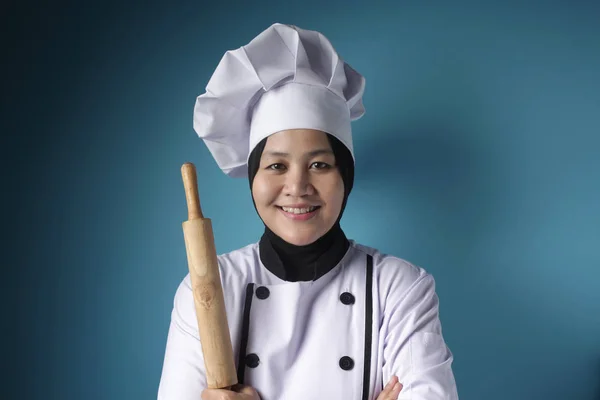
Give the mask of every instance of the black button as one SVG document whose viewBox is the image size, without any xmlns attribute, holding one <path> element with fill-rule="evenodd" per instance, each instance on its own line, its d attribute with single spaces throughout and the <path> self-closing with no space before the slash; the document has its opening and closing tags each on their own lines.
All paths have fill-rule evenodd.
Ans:
<svg viewBox="0 0 600 400">
<path fill-rule="evenodd" d="M 261 286 L 256 289 L 256 295 L 259 299 L 263 300 L 269 297 L 270 293 L 269 289 L 267 287 Z"/>
<path fill-rule="evenodd" d="M 353 359 L 347 356 L 343 356 L 339 361 L 339 364 L 342 369 L 347 371 L 353 369 L 354 365 L 354 363 Z"/>
<path fill-rule="evenodd" d="M 255 368 L 259 365 L 260 361 L 260 360 L 257 354 L 251 353 L 252 354 L 248 354 L 245 358 L 245 362 L 247 366 L 251 368 Z"/>
<path fill-rule="evenodd" d="M 340 295 L 340 300 L 343 304 L 348 305 L 354 304 L 355 302 L 355 298 L 352 294 L 348 292 L 345 292 Z"/>
</svg>

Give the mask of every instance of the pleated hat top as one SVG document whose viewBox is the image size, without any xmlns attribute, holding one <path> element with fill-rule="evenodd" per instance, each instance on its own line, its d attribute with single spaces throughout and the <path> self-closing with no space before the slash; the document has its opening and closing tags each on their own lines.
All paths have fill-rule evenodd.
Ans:
<svg viewBox="0 0 600 400">
<path fill-rule="evenodd" d="M 328 39 L 321 33 L 292 26 L 276 23 L 265 30 L 246 45 L 225 53 L 207 84 L 205 93 L 197 97 L 194 109 L 193 124 L 195 131 L 204 142 L 222 171 L 232 177 L 247 177 L 247 164 L 250 153 L 259 142 L 270 135 L 286 129 L 315 129 L 331 134 L 341 141 L 350 151 L 354 158 L 351 122 L 363 116 L 365 111 L 362 100 L 365 87 L 365 79 L 339 56 Z"/>
</svg>

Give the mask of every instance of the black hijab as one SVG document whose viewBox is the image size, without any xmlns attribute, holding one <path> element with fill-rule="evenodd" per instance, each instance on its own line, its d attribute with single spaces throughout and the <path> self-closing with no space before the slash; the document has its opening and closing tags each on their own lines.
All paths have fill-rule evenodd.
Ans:
<svg viewBox="0 0 600 400">
<path fill-rule="evenodd" d="M 272 231 L 265 225 L 265 230 L 259 242 L 259 249 L 261 261 L 270 271 L 280 278 L 289 282 L 316 280 L 335 267 L 347 252 L 349 243 L 340 225 L 340 221 L 353 185 L 354 175 L 354 163 L 351 153 L 344 144 L 332 135 L 326 134 L 334 154 L 336 163 L 344 184 L 344 197 L 340 213 L 335 223 L 329 231 L 313 243 L 303 246 L 298 246 L 288 243 Z M 260 164 L 260 159 L 268 138 L 265 138 L 255 147 L 250 155 L 248 163 L 248 174 L 251 193 L 252 185 Z"/>
</svg>

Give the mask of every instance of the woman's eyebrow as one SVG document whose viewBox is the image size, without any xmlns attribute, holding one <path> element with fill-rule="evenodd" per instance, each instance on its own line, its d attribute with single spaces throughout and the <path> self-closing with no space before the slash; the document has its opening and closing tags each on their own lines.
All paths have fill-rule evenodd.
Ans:
<svg viewBox="0 0 600 400">
<path fill-rule="evenodd" d="M 329 154 L 333 154 L 333 151 L 330 149 L 318 149 L 306 153 L 303 155 L 310 157 L 314 157 L 318 155 Z M 286 158 L 289 157 L 289 153 L 278 151 L 266 151 L 265 150 L 264 155 L 269 156 L 278 157 L 282 157 Z"/>
</svg>

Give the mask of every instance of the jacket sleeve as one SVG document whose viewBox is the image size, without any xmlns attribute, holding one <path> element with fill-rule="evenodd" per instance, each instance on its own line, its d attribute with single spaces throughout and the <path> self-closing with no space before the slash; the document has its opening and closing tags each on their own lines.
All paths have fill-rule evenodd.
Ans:
<svg viewBox="0 0 600 400">
<path fill-rule="evenodd" d="M 162 371 L 158 391 L 157 400 L 200 400 L 202 391 L 206 388 L 206 377 L 204 367 L 204 363 L 197 325 L 192 292 L 188 275 L 182 282 L 176 291 L 168 334 Z"/>
<path fill-rule="evenodd" d="M 439 302 L 435 289 L 434 277 L 420 269 L 417 278 L 404 291 L 402 287 L 392 287 L 388 294 L 385 307 L 383 326 L 385 330 L 383 377 L 385 386 L 392 375 L 396 375 L 404 386 L 397 400 L 458 400 L 456 384 L 452 369 L 453 356 L 443 339 L 439 313 Z"/>
</svg>

